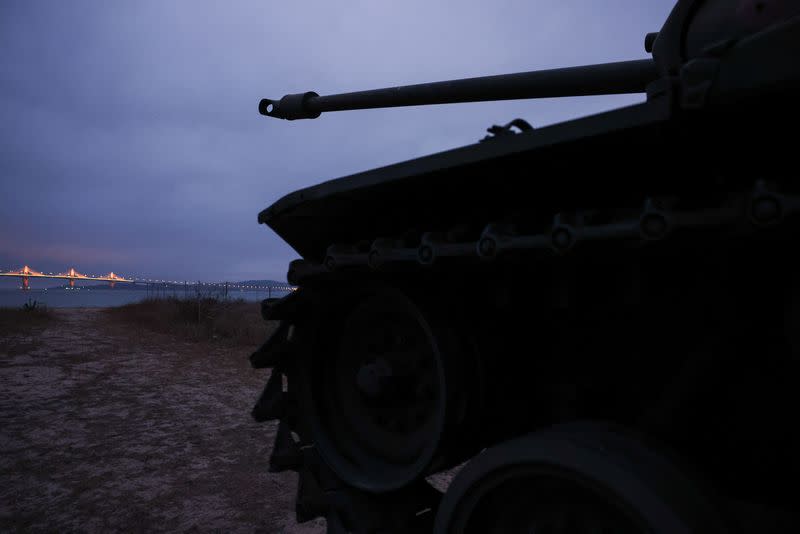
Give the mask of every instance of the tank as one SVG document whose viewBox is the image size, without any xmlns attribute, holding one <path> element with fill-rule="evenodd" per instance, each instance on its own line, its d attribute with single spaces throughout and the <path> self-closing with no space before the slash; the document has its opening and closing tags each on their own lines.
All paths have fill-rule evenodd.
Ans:
<svg viewBox="0 0 800 534">
<path fill-rule="evenodd" d="M 348 176 L 289 193 L 257 216 L 301 255 L 288 267 L 288 280 L 298 288 L 284 299 L 262 303 L 263 316 L 279 326 L 249 361 L 272 372 L 252 416 L 278 425 L 269 468 L 298 472 L 297 522 L 325 517 L 327 532 L 540 532 L 773 533 L 800 531 L 794 484 L 800 474 L 798 261 L 796 252 L 800 193 L 796 156 L 800 77 L 800 3 L 785 1 L 679 0 L 660 30 L 645 36 L 646 59 L 431 83 L 324 96 L 309 92 L 259 102 L 262 115 L 286 120 L 313 119 L 327 112 L 383 107 L 619 93 L 644 93 L 641 103 L 540 128 L 519 119 L 494 127 L 475 144 Z"/>
</svg>

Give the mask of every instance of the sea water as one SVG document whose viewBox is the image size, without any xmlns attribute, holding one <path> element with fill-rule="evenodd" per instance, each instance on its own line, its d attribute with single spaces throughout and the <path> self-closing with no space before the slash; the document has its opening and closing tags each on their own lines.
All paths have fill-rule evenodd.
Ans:
<svg viewBox="0 0 800 534">
<path fill-rule="evenodd" d="M 0 289 L 0 307 L 11 307 L 16 308 L 35 301 L 40 305 L 45 305 L 49 307 L 112 307 L 140 301 L 149 298 L 165 298 L 169 297 L 186 298 L 193 298 L 197 295 L 192 290 L 186 291 L 182 289 L 162 289 L 158 291 L 134 290 L 118 288 L 110 289 L 93 289 L 84 287 L 72 289 Z M 259 301 L 267 298 L 268 294 L 267 290 L 228 290 L 227 299 L 242 299 L 248 301 Z M 203 293 L 202 296 L 225 298 L 222 293 L 215 292 L 208 294 Z M 269 296 L 276 297 L 283 297 L 286 293 L 273 290 Z"/>
</svg>

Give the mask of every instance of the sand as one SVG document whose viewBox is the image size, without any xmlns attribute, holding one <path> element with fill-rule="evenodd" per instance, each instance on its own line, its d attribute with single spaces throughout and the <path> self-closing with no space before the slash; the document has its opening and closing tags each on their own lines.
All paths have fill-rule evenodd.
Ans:
<svg viewBox="0 0 800 534">
<path fill-rule="evenodd" d="M 182 531 L 324 533 L 324 519 L 296 526 L 294 519 L 295 472 L 271 474 L 266 469 L 276 427 L 275 423 L 256 424 L 248 414 L 268 376 L 268 371 L 251 369 L 246 358 L 250 351 L 205 343 L 188 343 L 112 323 L 101 309 L 54 309 L 58 319 L 40 330 L 0 338 L 0 531 Z"/>
</svg>

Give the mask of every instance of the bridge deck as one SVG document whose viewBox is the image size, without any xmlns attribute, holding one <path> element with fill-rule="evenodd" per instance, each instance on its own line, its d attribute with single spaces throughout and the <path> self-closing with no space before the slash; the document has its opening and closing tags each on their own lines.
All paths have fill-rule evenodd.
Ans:
<svg viewBox="0 0 800 534">
<path fill-rule="evenodd" d="M 38 273 L 20 273 L 0 273 L 0 276 L 23 278 L 44 278 L 57 279 L 80 280 L 100 281 L 117 282 L 133 282 L 133 280 L 117 277 L 112 278 L 108 277 L 93 277 L 83 276 L 57 275 L 49 275 Z"/>
</svg>

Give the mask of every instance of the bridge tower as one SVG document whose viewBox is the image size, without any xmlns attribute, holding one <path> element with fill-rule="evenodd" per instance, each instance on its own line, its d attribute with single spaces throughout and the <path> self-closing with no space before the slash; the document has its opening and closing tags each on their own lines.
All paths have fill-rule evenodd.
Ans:
<svg viewBox="0 0 800 534">
<path fill-rule="evenodd" d="M 74 289 L 75 285 L 75 281 L 74 277 L 76 276 L 76 272 L 74 268 L 70 268 L 69 275 L 71 277 L 69 280 L 69 287 Z"/>
<path fill-rule="evenodd" d="M 27 276 L 22 276 L 22 285 L 23 283 L 22 289 L 24 290 L 28 290 L 30 289 L 29 284 L 29 277 Z M 26 275 L 30 274 L 30 270 L 29 266 L 25 265 L 22 271 L 22 275 Z"/>
</svg>

